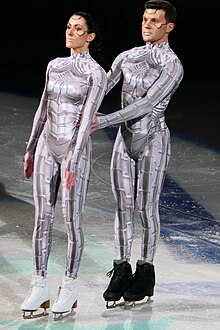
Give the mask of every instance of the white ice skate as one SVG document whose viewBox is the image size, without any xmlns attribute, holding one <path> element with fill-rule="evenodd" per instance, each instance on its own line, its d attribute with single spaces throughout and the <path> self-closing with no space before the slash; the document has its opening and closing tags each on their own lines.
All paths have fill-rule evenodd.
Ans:
<svg viewBox="0 0 220 330">
<path fill-rule="evenodd" d="M 55 320 L 62 318 L 64 314 L 68 313 L 68 314 L 72 312 L 74 308 L 78 307 L 77 306 L 78 288 L 77 283 L 77 279 L 69 278 L 71 277 L 64 276 L 60 287 L 59 288 L 57 296 L 55 302 L 52 307 L 52 311 L 54 315 L 53 318 Z"/>
<path fill-rule="evenodd" d="M 49 315 L 46 313 L 46 309 L 50 307 L 50 300 L 49 296 L 50 296 L 48 283 L 47 278 L 42 276 L 36 275 L 34 275 L 30 286 L 30 289 L 26 298 L 22 304 L 21 307 L 22 312 L 23 310 L 23 318 L 30 318 L 35 316 L 36 317 L 37 316 L 32 313 L 40 308 L 45 309 L 41 315 Z M 25 315 L 27 311 L 28 315 Z"/>
</svg>

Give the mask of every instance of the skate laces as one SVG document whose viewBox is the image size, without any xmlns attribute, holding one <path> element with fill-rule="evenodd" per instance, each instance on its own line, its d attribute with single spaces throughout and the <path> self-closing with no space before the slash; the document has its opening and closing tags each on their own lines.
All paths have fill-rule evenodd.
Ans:
<svg viewBox="0 0 220 330">
<path fill-rule="evenodd" d="M 33 289 L 33 285 L 31 285 L 27 295 L 25 299 L 26 300 L 28 300 L 30 297 L 32 293 Z"/>
<path fill-rule="evenodd" d="M 107 276 L 110 278 L 112 275 L 114 271 L 114 268 L 112 269 L 106 273 L 106 277 Z"/>
<path fill-rule="evenodd" d="M 30 287 L 30 289 L 31 293 L 34 289 L 34 288 L 39 287 L 43 288 L 44 286 L 43 282 L 40 282 L 40 281 L 36 279 L 32 281 Z"/>
<path fill-rule="evenodd" d="M 56 298 L 56 303 L 59 299 L 61 290 L 61 286 L 59 286 L 58 291 Z"/>
<path fill-rule="evenodd" d="M 66 284 L 64 280 L 60 287 L 60 289 L 71 291 L 74 289 L 74 283 L 72 279 L 71 282 L 69 280 Z"/>
<path fill-rule="evenodd" d="M 138 268 L 134 274 L 133 276 L 136 278 L 142 279 L 147 278 L 149 278 L 151 275 L 150 268 L 148 264 L 147 265 L 143 265 L 143 266 Z"/>
<path fill-rule="evenodd" d="M 32 294 L 33 291 L 37 289 L 37 287 L 41 287 L 42 288 L 44 287 L 43 283 L 38 283 L 39 281 L 35 279 L 36 280 L 34 280 L 31 282 L 29 291 L 25 300 L 28 300 Z"/>
<path fill-rule="evenodd" d="M 34 280 L 33 284 L 32 282 L 31 284 L 31 288 L 36 287 L 42 287 L 43 288 L 45 286 L 43 282 L 39 282 L 38 280 Z"/>
<path fill-rule="evenodd" d="M 119 265 L 114 266 L 110 271 L 106 273 L 106 277 L 107 276 L 110 278 L 113 274 L 113 276 L 116 275 L 123 275 L 124 270 L 122 269 L 124 268 L 120 267 L 120 263 Z"/>
<path fill-rule="evenodd" d="M 56 299 L 57 302 L 60 298 L 62 300 L 67 298 L 71 291 L 73 291 L 73 287 L 70 285 L 65 284 L 64 286 L 63 284 L 59 287 Z"/>
</svg>

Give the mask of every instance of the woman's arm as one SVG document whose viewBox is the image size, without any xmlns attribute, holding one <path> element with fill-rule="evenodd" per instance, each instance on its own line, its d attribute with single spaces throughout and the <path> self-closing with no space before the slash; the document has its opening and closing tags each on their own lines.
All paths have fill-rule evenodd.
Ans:
<svg viewBox="0 0 220 330">
<path fill-rule="evenodd" d="M 26 147 L 26 152 L 24 156 L 24 161 L 23 165 L 24 169 L 24 174 L 25 178 L 29 179 L 32 176 L 34 168 L 34 156 L 39 137 L 42 132 L 44 125 L 46 121 L 47 113 L 47 104 L 46 87 L 48 78 L 49 66 L 49 64 L 46 71 L 46 80 L 44 90 L 41 98 L 40 103 L 34 117 L 32 128 L 29 140 Z"/>
<path fill-rule="evenodd" d="M 105 95 L 106 90 L 107 86 L 107 79 L 105 71 L 101 67 L 97 67 L 93 72 L 91 79 L 91 85 L 87 97 L 83 110 L 76 142 L 76 144 L 72 152 L 69 152 L 67 159 L 67 171 L 76 173 L 78 164 L 84 148 L 90 134 L 91 125 L 95 115 L 98 110 Z"/>
<path fill-rule="evenodd" d="M 38 141 L 44 127 L 47 117 L 47 94 L 46 89 L 50 65 L 49 63 L 46 72 L 46 78 L 44 90 L 41 99 L 37 110 L 34 117 L 32 128 L 31 132 L 30 137 L 27 143 L 26 152 L 32 155 L 34 155 Z"/>
</svg>

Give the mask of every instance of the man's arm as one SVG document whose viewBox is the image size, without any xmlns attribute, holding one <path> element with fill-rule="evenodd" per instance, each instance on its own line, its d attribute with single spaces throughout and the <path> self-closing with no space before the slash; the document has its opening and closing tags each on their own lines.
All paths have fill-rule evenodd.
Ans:
<svg viewBox="0 0 220 330">
<path fill-rule="evenodd" d="M 111 68 L 107 74 L 107 89 L 106 94 L 117 84 L 122 77 L 121 62 L 122 64 L 123 59 L 127 56 L 128 52 L 129 51 L 124 51 L 117 56 L 113 62 Z"/>
<path fill-rule="evenodd" d="M 93 131 L 97 128 L 97 124 L 99 129 L 109 126 L 119 124 L 126 121 L 141 117 L 153 111 L 154 107 L 164 100 L 164 99 L 172 96 L 178 87 L 183 77 L 183 68 L 181 63 L 177 58 L 170 62 L 166 63 L 166 64 L 157 80 L 151 86 L 144 97 L 135 101 L 129 105 L 124 108 L 107 115 L 103 115 L 98 117 L 98 123 L 94 121 L 92 127 Z"/>
</svg>

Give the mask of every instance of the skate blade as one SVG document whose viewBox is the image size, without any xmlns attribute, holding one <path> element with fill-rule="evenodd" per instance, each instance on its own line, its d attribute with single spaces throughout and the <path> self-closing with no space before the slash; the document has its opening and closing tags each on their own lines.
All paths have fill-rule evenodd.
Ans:
<svg viewBox="0 0 220 330">
<path fill-rule="evenodd" d="M 37 311 L 36 310 L 34 311 L 23 311 L 22 317 L 23 315 L 23 319 L 34 319 L 39 318 L 44 316 L 48 316 L 50 314 L 45 310 L 42 312 L 35 314 L 37 313 L 33 314 Z M 26 314 L 27 312 L 28 314 L 28 315 Z"/>
<path fill-rule="evenodd" d="M 53 320 L 55 321 L 59 321 L 71 316 L 75 315 L 76 313 L 73 308 L 72 310 L 68 312 L 54 313 L 53 311 Z"/>
<path fill-rule="evenodd" d="M 152 303 L 153 301 L 152 297 L 147 297 L 147 299 L 139 301 L 125 301 L 124 304 L 124 309 L 130 309 L 136 307 L 140 307 L 140 306 Z"/>
<path fill-rule="evenodd" d="M 118 307 L 120 307 L 124 305 L 124 302 L 119 302 L 115 301 L 111 302 L 113 301 L 107 301 L 106 304 L 106 308 L 108 309 L 112 309 Z"/>
<path fill-rule="evenodd" d="M 62 312 L 53 312 L 53 320 L 56 321 L 61 320 L 69 316 L 75 315 L 76 314 L 74 309 L 77 307 L 77 301 L 75 301 L 73 305 L 71 310 L 70 311 Z"/>
<path fill-rule="evenodd" d="M 47 313 L 47 308 L 51 307 L 50 306 L 50 300 L 46 300 L 48 301 L 43 302 L 39 307 L 38 309 L 32 310 L 22 310 L 23 314 L 23 319 L 27 319 L 38 318 L 40 317 L 49 315 L 48 311 Z M 37 312 L 39 308 L 44 308 L 43 309 L 43 312 L 36 314 L 32 314 L 35 312 Z M 27 316 L 26 313 L 29 313 Z"/>
</svg>

